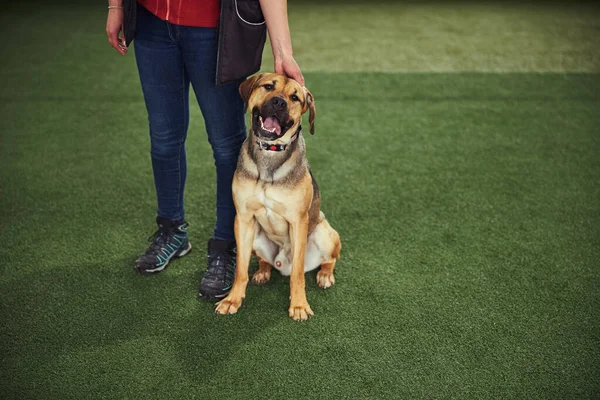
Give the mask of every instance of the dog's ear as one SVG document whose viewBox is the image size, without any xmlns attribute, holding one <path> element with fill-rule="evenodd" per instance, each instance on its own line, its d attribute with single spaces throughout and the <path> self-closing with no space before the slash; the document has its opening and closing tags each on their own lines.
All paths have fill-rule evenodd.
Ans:
<svg viewBox="0 0 600 400">
<path fill-rule="evenodd" d="M 242 82 L 239 87 L 239 92 L 244 102 L 244 113 L 246 113 L 248 105 L 248 101 L 252 92 L 255 88 L 258 81 L 264 74 L 259 74 L 251 77 Z"/>
<path fill-rule="evenodd" d="M 309 111 L 309 117 L 310 133 L 314 135 L 314 123 L 316 116 L 316 109 L 313 95 L 310 92 L 306 87 L 303 87 L 304 92 L 306 101 L 305 100 L 305 104 L 303 112 Z"/>
</svg>

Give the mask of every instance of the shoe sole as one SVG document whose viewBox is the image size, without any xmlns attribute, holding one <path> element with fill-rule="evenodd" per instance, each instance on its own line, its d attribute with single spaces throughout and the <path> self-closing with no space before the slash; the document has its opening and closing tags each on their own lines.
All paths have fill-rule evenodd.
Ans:
<svg viewBox="0 0 600 400">
<path fill-rule="evenodd" d="M 208 301 L 216 301 L 220 300 L 224 298 L 230 293 L 232 286 L 228 288 L 226 292 L 214 294 L 215 293 L 205 293 L 203 294 L 201 290 L 200 290 L 198 294 L 200 298 L 200 299 Z"/>
<path fill-rule="evenodd" d="M 199 298 L 202 300 L 211 301 L 215 301 L 220 300 L 226 297 L 229 293 L 229 292 L 226 293 L 214 295 L 204 295 L 201 293 L 199 293 Z"/>
<path fill-rule="evenodd" d="M 163 271 L 167 267 L 171 260 L 183 257 L 191 251 L 192 247 L 190 242 L 188 242 L 186 247 L 178 253 L 174 253 L 162 266 L 152 269 L 141 269 L 136 265 L 135 267 L 136 271 L 142 274 L 152 274 L 157 273 Z"/>
</svg>

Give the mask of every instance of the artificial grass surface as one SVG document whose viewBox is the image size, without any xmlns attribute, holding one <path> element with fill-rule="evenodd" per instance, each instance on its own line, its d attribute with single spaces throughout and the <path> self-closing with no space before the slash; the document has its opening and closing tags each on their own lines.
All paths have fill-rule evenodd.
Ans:
<svg viewBox="0 0 600 400">
<path fill-rule="evenodd" d="M 245 304 L 236 316 L 215 316 L 212 304 L 197 301 L 196 290 L 205 255 L 204 244 L 213 226 L 213 167 L 198 111 L 194 111 L 188 149 L 190 168 L 187 193 L 187 208 L 194 251 L 156 277 L 135 276 L 131 264 L 153 228 L 154 203 L 142 98 L 133 94 L 118 111 L 101 93 L 73 93 L 73 99 L 53 100 L 21 98 L 2 102 L 2 249 L 1 304 L 2 394 L 7 398 L 345 398 L 594 398 L 600 390 L 598 265 L 599 181 L 597 115 L 599 79 L 597 75 L 513 74 L 347 74 L 306 74 L 319 108 L 316 135 L 307 139 L 309 159 L 323 193 L 323 210 L 343 239 L 343 253 L 337 269 L 337 284 L 326 292 L 315 286 L 315 273 L 308 273 L 308 299 L 317 315 L 307 323 L 295 323 L 287 317 L 288 280 L 276 275 L 266 287 L 250 286 Z"/>
<path fill-rule="evenodd" d="M 214 224 L 214 167 L 199 111 L 193 106 L 188 145 L 189 168 L 186 204 L 194 251 L 155 277 L 135 276 L 131 264 L 153 230 L 155 206 L 145 111 L 132 56 L 109 56 L 103 35 L 104 9 L 93 15 L 88 6 L 49 7 L 23 16 L 10 10 L 0 16 L 4 36 L 17 46 L 1 45 L 0 135 L 0 399 L 77 399 L 434 398 L 542 398 L 546 399 L 597 398 L 600 392 L 600 251 L 599 74 L 357 73 L 322 73 L 334 64 L 303 70 L 318 107 L 315 137 L 306 137 L 309 159 L 323 196 L 323 211 L 342 237 L 343 247 L 333 289 L 319 290 L 313 272 L 307 275 L 307 296 L 316 316 L 306 323 L 295 323 L 286 316 L 289 281 L 275 274 L 267 287 L 249 286 L 247 299 L 237 316 L 214 316 L 212 304 L 197 301 L 197 286 L 205 258 L 205 245 Z"/>
<path fill-rule="evenodd" d="M 304 70 L 331 72 L 382 71 L 392 72 L 453 71 L 506 72 L 550 71 L 557 72 L 600 72 L 600 50 L 598 30 L 600 26 L 600 8 L 599 3 L 575 1 L 494 1 L 356 0 L 289 0 L 290 24 L 293 33 L 294 53 Z M 267 65 L 272 65 L 271 53 L 268 49 L 265 53 Z"/>
</svg>

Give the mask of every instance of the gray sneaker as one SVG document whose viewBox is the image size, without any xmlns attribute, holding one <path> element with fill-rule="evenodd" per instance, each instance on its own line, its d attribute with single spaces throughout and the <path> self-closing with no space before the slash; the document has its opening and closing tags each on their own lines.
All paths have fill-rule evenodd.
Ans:
<svg viewBox="0 0 600 400">
<path fill-rule="evenodd" d="M 236 266 L 236 245 L 235 241 L 230 241 L 210 239 L 208 243 L 208 257 L 207 268 L 203 275 L 200 284 L 199 296 L 203 299 L 211 301 L 219 300 L 227 296 L 233 284 Z"/>
</svg>

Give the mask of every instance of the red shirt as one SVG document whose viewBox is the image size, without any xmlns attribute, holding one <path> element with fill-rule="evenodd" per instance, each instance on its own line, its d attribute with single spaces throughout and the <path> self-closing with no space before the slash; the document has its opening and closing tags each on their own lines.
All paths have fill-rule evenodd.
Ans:
<svg viewBox="0 0 600 400">
<path fill-rule="evenodd" d="M 214 28 L 218 27 L 220 12 L 220 0 L 136 0 L 144 7 L 159 18 L 178 25 Z"/>
</svg>

